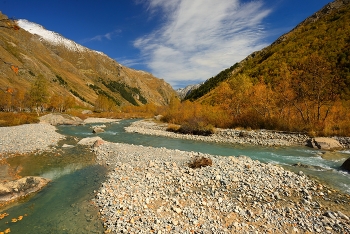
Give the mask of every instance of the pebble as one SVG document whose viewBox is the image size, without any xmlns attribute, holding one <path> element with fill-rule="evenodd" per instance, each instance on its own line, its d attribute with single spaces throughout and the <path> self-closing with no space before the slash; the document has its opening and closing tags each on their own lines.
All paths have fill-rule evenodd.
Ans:
<svg viewBox="0 0 350 234">
<path fill-rule="evenodd" d="M 41 123 L 36 124 L 27 124 L 18 126 L 6 127 L 0 127 L 0 158 L 2 154 L 16 153 L 20 154 L 33 152 L 38 151 L 50 150 L 52 146 L 57 146 L 58 141 L 64 138 L 64 136 L 56 132 L 56 128 L 52 125 Z"/>
<path fill-rule="evenodd" d="M 107 142 L 95 149 L 98 162 L 104 165 L 108 164 L 111 169 L 106 180 L 97 193 L 93 201 L 98 207 L 107 232 L 118 233 L 229 233 L 328 233 L 350 233 L 350 223 L 347 212 L 332 209 L 333 206 L 320 205 L 320 201 L 325 198 L 329 199 L 328 195 L 316 196 L 321 192 L 326 195 L 328 188 L 309 178 L 286 170 L 278 166 L 263 163 L 245 156 L 232 157 L 225 157 L 193 152 Z M 188 168 L 188 163 L 197 156 L 210 158 L 214 165 L 195 169 Z"/>
</svg>

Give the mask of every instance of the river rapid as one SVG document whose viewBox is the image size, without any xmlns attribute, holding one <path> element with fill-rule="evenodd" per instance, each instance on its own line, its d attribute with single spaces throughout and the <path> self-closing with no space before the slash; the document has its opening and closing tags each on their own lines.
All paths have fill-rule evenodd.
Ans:
<svg viewBox="0 0 350 234">
<path fill-rule="evenodd" d="M 75 144 L 80 139 L 95 136 L 92 132 L 92 126 L 101 124 L 88 124 L 80 126 L 58 126 L 58 132 L 67 136 L 67 140 L 61 141 L 56 151 L 15 157 L 7 160 L 11 167 L 20 170 L 20 176 L 34 175 L 52 179 L 51 184 L 34 196 L 21 201 L 12 207 L 0 212 L 10 214 L 0 221 L 0 231 L 10 228 L 12 233 L 103 233 L 103 228 L 97 210 L 90 202 L 95 195 L 94 191 L 98 189 L 100 185 L 105 178 L 106 172 L 105 168 L 95 163 L 95 156 L 90 150 Z M 338 153 L 337 160 L 327 160 L 322 158 L 317 150 L 304 147 L 266 147 L 246 145 L 240 145 L 209 143 L 179 139 L 174 139 L 163 137 L 143 135 L 135 133 L 126 133 L 123 129 L 135 120 L 124 120 L 117 123 L 110 123 L 106 124 L 105 132 L 97 134 L 105 141 L 125 143 L 130 144 L 197 152 L 223 156 L 234 156 L 245 155 L 265 163 L 278 164 L 289 170 L 299 173 L 301 171 L 332 187 L 350 195 L 350 174 L 339 170 L 340 165 L 350 156 L 347 152 Z M 298 163 L 305 165 L 318 166 L 310 168 L 292 166 Z M 23 216 L 23 220 L 16 222 L 11 222 L 12 218 Z M 62 148 L 63 144 L 73 145 L 73 148 Z"/>
</svg>

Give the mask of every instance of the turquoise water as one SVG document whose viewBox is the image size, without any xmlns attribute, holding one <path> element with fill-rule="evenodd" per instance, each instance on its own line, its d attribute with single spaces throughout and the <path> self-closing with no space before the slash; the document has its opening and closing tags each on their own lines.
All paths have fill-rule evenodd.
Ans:
<svg viewBox="0 0 350 234">
<path fill-rule="evenodd" d="M 126 133 L 123 128 L 136 120 L 124 120 L 119 123 L 107 124 L 104 132 L 97 135 L 107 141 L 157 147 L 164 147 L 170 149 L 175 149 L 213 154 L 213 155 L 230 156 L 246 155 L 255 160 L 267 163 L 277 164 L 296 172 L 302 171 L 308 175 L 315 177 L 321 181 L 335 188 L 350 194 L 350 174 L 339 169 L 343 162 L 350 156 L 347 152 L 341 153 L 329 153 L 338 155 L 336 160 L 328 160 L 324 159 L 319 155 L 320 151 L 305 147 L 267 147 L 244 145 L 223 144 L 167 138 L 166 137 L 143 135 L 135 133 Z M 59 127 L 59 132 L 65 134 L 74 136 L 79 138 L 97 136 L 92 131 L 92 125 L 87 125 L 83 126 L 63 126 Z M 297 163 L 313 166 L 317 166 L 317 168 L 310 168 L 292 167 Z"/>
<path fill-rule="evenodd" d="M 0 233 L 10 228 L 11 233 L 73 233 L 103 233 L 104 229 L 98 215 L 98 209 L 91 204 L 91 200 L 94 196 L 94 190 L 98 190 L 107 173 L 106 168 L 95 164 L 95 155 L 83 146 L 77 146 L 73 148 L 61 149 L 51 152 L 47 152 L 39 154 L 33 154 L 11 158 L 7 160 L 9 165 L 23 176 L 41 176 L 52 180 L 49 185 L 33 196 L 21 200 L 10 208 L 0 211 L 0 214 L 5 212 L 9 214 L 6 218 L 0 220 Z M 69 138 L 59 144 L 76 144 L 75 139 Z M 21 220 L 12 223 L 12 219 L 17 219 L 21 216 Z"/>
<path fill-rule="evenodd" d="M 20 168 L 22 176 L 30 175 L 41 176 L 52 179 L 51 183 L 45 188 L 34 196 L 24 199 L 14 206 L 0 212 L 5 212 L 10 215 L 0 221 L 0 232 L 10 227 L 12 233 L 103 233 L 102 223 L 98 216 L 98 211 L 90 202 L 94 195 L 94 190 L 98 189 L 106 174 L 106 169 L 95 164 L 95 157 L 89 150 L 78 145 L 73 148 L 57 150 L 53 153 L 34 154 L 26 156 L 21 156 L 9 159 L 8 162 L 12 168 Z M 290 170 L 297 172 L 301 170 L 306 174 L 312 176 L 337 189 L 350 193 L 350 174 L 338 170 L 341 164 L 350 154 L 341 153 L 337 160 L 325 160 L 318 155 L 319 151 L 304 147 L 279 147 L 271 148 L 245 145 L 219 144 L 151 136 L 125 132 L 123 128 L 135 120 L 124 120 L 119 123 L 106 124 L 105 132 L 97 134 L 106 141 L 132 144 L 206 153 L 224 156 L 237 155 L 245 155 L 257 160 L 267 163 L 278 164 Z M 92 126 L 101 124 L 92 124 L 83 126 L 61 126 L 57 128 L 59 133 L 69 136 L 65 142 L 60 142 L 60 146 L 64 143 L 75 145 L 78 139 L 95 136 L 92 132 Z M 300 163 L 320 167 L 317 169 L 308 169 L 291 166 L 296 163 Z M 17 218 L 23 216 L 22 220 L 15 223 L 11 222 L 13 218 Z"/>
</svg>

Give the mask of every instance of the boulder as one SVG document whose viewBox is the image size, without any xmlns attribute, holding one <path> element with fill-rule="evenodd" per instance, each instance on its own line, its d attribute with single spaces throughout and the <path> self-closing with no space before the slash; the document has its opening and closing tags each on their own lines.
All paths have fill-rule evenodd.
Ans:
<svg viewBox="0 0 350 234">
<path fill-rule="evenodd" d="M 338 150 L 343 148 L 341 144 L 336 140 L 332 138 L 320 137 L 316 137 L 318 138 L 313 138 L 309 140 L 308 139 L 307 146 L 317 149 L 326 150 Z"/>
<path fill-rule="evenodd" d="M 94 148 L 98 147 L 103 144 L 104 144 L 104 141 L 99 139 L 95 141 L 92 147 Z"/>
<path fill-rule="evenodd" d="M 95 127 L 92 132 L 95 133 L 99 133 L 104 132 L 104 129 L 103 129 L 99 127 Z"/>
<path fill-rule="evenodd" d="M 91 137 L 87 138 L 84 138 L 77 143 L 77 144 L 82 145 L 93 146 L 94 144 L 97 140 L 101 140 L 102 142 L 102 138 L 98 137 Z"/>
<path fill-rule="evenodd" d="M 45 178 L 40 177 L 28 176 L 29 177 L 24 177 L 20 179 L 12 181 L 1 183 L 0 184 L 0 203 L 3 202 L 7 202 L 5 203 L 12 201 L 16 199 L 38 191 L 45 186 L 50 182 L 50 180 Z"/>
<path fill-rule="evenodd" d="M 83 122 L 80 118 L 71 116 L 66 114 L 52 113 L 47 115 L 42 116 L 39 118 L 41 123 L 47 123 L 55 126 L 58 125 L 79 125 L 83 123 Z"/>
<path fill-rule="evenodd" d="M 342 164 L 341 168 L 350 172 L 350 158 L 349 158 Z"/>
</svg>

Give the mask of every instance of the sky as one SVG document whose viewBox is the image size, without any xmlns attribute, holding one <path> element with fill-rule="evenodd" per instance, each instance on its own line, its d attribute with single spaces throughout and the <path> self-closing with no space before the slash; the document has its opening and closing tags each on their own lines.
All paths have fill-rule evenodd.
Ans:
<svg viewBox="0 0 350 234">
<path fill-rule="evenodd" d="M 123 65 L 134 69 L 147 71 L 171 84 L 174 89 L 182 88 L 190 84 L 200 83 L 214 76 L 225 69 L 240 61 L 250 54 L 267 46 L 292 29 L 298 24 L 330 2 L 330 0 L 99 0 L 0 0 L 0 11 L 10 18 L 27 20 L 41 25 L 48 30 L 53 31 L 88 48 L 102 52 Z"/>
</svg>

